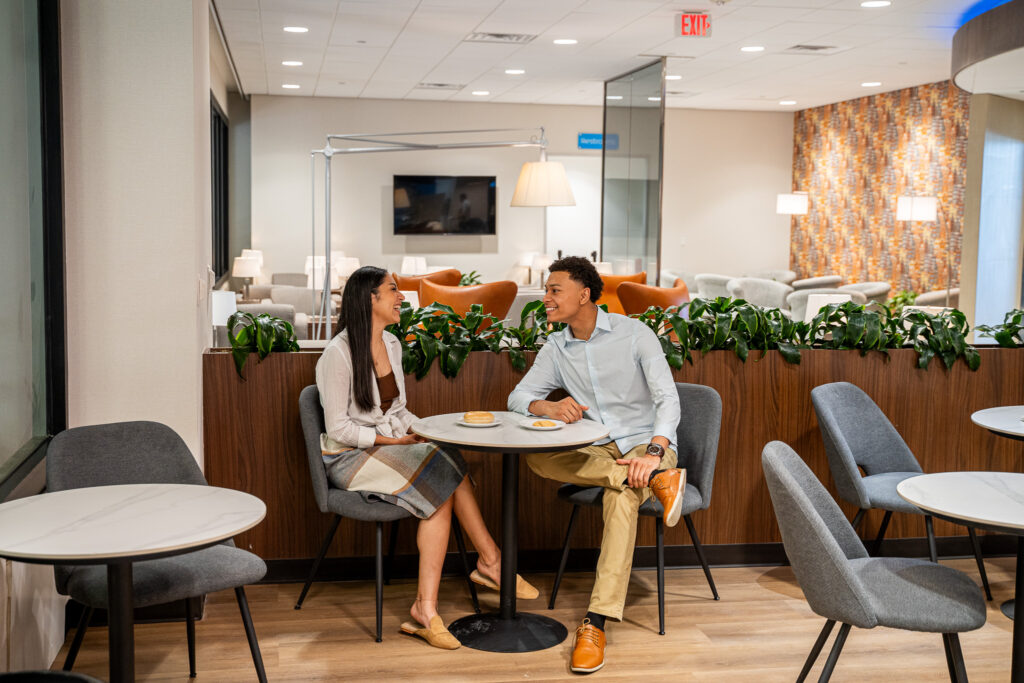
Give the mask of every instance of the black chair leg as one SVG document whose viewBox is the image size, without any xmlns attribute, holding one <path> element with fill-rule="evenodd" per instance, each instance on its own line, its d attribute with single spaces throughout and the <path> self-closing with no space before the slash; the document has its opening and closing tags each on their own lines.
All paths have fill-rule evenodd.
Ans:
<svg viewBox="0 0 1024 683">
<path fill-rule="evenodd" d="M 820 632 L 809 654 L 797 679 L 797 683 L 803 683 L 809 673 L 829 636 L 835 624 L 835 620 L 827 620 Z"/>
<path fill-rule="evenodd" d="M 952 683 L 968 683 L 968 679 L 958 635 L 957 633 L 944 634 L 948 643 L 952 664 L 950 672 Z"/>
<path fill-rule="evenodd" d="M 295 606 L 296 610 L 301 609 L 302 604 L 315 578 L 317 571 L 322 560 L 326 554 L 342 519 L 340 515 L 335 515 L 335 518 L 328 532 L 325 537 L 320 550 L 315 560 Z"/>
<path fill-rule="evenodd" d="M 938 562 L 937 555 L 937 550 L 933 527 L 933 520 L 931 515 L 925 515 L 925 521 L 929 550 L 929 557 L 932 562 Z"/>
<path fill-rule="evenodd" d="M 684 518 L 694 549 L 701 564 L 705 575 L 715 600 L 719 600 L 720 598 L 711 573 L 710 569 L 703 552 L 702 546 L 693 523 L 690 515 L 685 515 Z"/>
<path fill-rule="evenodd" d="M 855 515 L 851 523 L 852 528 L 857 531 L 867 511 L 865 508 L 860 508 Z"/>
<path fill-rule="evenodd" d="M 394 560 L 397 548 L 399 524 L 399 520 L 395 520 L 390 523 L 390 528 L 388 552 L 387 558 L 385 566 L 384 581 L 385 585 L 390 585 L 391 576 L 393 572 Z"/>
<path fill-rule="evenodd" d="M 383 591 L 383 522 L 377 522 L 375 535 L 376 539 L 376 604 L 376 642 L 382 642 L 382 613 Z"/>
<path fill-rule="evenodd" d="M 830 653 L 819 679 L 819 683 L 826 683 L 829 681 L 851 627 L 850 624 L 843 623 L 837 635 Z"/>
<path fill-rule="evenodd" d="M 871 554 L 873 556 L 879 556 L 882 542 L 892 515 L 892 511 L 886 510 L 879 531 L 874 542 Z"/>
<path fill-rule="evenodd" d="M 572 509 L 563 545 L 562 554 L 549 601 L 548 609 L 554 609 L 556 599 L 567 561 L 570 547 L 570 541 L 580 506 L 574 505 Z"/>
<path fill-rule="evenodd" d="M 244 588 L 240 586 L 235 588 L 236 599 L 239 607 L 257 676 L 260 683 L 267 683 L 267 678 L 257 638 L 245 593 Z"/>
<path fill-rule="evenodd" d="M 967 528 L 972 545 L 976 561 L 979 571 L 985 593 L 988 601 L 993 600 L 984 564 L 980 543 L 973 527 L 968 526 Z"/>
<path fill-rule="evenodd" d="M 455 515 L 452 515 L 451 521 L 452 529 L 460 555 L 464 571 L 464 574 L 470 594 L 475 613 L 480 614 L 481 610 L 479 604 L 477 591 L 474 583 L 470 577 L 472 571 L 470 565 L 469 559 L 461 527 Z"/>
<path fill-rule="evenodd" d="M 192 598 L 185 598 L 185 614 L 187 642 L 189 666 L 189 678 L 196 678 L 195 626 L 194 617 L 192 607 Z"/>
<path fill-rule="evenodd" d="M 949 634 L 943 632 L 942 638 L 947 667 L 951 682 L 956 683 L 956 672 L 949 640 Z"/>
<path fill-rule="evenodd" d="M 79 651 L 94 610 L 94 608 L 87 606 L 83 606 L 83 610 L 78 625 L 63 666 L 63 671 L 71 671 Z"/>
<path fill-rule="evenodd" d="M 664 538 L 664 526 L 662 516 L 657 516 L 656 521 L 657 574 L 658 601 L 659 613 L 659 635 L 665 635 L 665 585 Z"/>
</svg>

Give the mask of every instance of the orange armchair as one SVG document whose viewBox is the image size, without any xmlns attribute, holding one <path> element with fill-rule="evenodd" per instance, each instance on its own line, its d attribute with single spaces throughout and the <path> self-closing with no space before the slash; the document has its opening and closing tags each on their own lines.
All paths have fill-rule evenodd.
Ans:
<svg viewBox="0 0 1024 683">
<path fill-rule="evenodd" d="M 673 288 L 666 288 L 650 286 L 633 282 L 624 282 L 619 285 L 616 293 L 626 314 L 628 315 L 643 314 L 650 306 L 655 306 L 665 309 L 672 306 L 678 306 L 690 300 L 688 289 L 682 279 L 677 279 Z"/>
<path fill-rule="evenodd" d="M 513 281 L 500 281 L 463 287 L 442 285 L 427 279 L 420 282 L 419 294 L 421 307 L 436 302 L 450 306 L 457 314 L 464 315 L 470 311 L 472 304 L 478 303 L 482 305 L 484 313 L 492 315 L 498 320 L 503 320 L 507 315 L 518 292 L 518 286 Z"/>
<path fill-rule="evenodd" d="M 408 276 L 404 276 L 397 273 L 392 273 L 399 290 L 406 291 L 414 291 L 419 292 L 419 286 L 421 282 L 428 280 L 442 285 L 457 286 L 461 279 L 461 273 L 456 269 L 447 269 L 422 275 Z"/>
<path fill-rule="evenodd" d="M 643 271 L 639 273 L 627 275 L 609 275 L 601 274 L 600 276 L 604 284 L 602 295 L 596 302 L 598 305 L 607 304 L 609 313 L 625 314 L 624 310 L 617 293 L 618 286 L 624 282 L 641 283 L 646 283 L 646 272 Z"/>
</svg>

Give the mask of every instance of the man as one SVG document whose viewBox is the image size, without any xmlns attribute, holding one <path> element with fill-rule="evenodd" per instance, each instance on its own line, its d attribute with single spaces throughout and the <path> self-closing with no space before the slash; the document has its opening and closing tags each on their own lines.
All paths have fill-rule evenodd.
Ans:
<svg viewBox="0 0 1024 683">
<path fill-rule="evenodd" d="M 604 284 L 590 260 L 567 256 L 552 263 L 543 301 L 549 322 L 567 323 L 564 329 L 550 335 L 530 370 L 508 398 L 508 410 L 571 422 L 587 418 L 608 426 L 611 437 L 597 444 L 566 452 L 532 454 L 526 457 L 530 468 L 540 476 L 578 485 L 603 487 L 604 531 L 589 609 L 577 632 L 570 670 L 588 674 L 604 666 L 605 619 L 621 620 L 632 563 L 639 507 L 652 492 L 665 508 L 665 525 L 672 526 L 679 520 L 686 473 L 676 467 L 675 437 L 680 415 L 678 397 L 672 376 L 656 335 L 645 324 L 625 316 L 606 313 L 596 305 Z M 555 402 L 545 400 L 551 391 L 561 388 L 570 396 Z"/>
</svg>

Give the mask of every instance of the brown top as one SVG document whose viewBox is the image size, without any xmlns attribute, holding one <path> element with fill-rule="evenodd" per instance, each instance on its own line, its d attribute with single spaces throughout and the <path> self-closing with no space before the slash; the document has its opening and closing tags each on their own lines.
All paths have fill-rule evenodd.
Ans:
<svg viewBox="0 0 1024 683">
<path fill-rule="evenodd" d="M 399 391 L 393 371 L 382 377 L 376 377 L 376 381 L 381 401 L 380 404 L 381 410 L 386 413 L 391 406 L 393 400 L 399 396 Z"/>
</svg>

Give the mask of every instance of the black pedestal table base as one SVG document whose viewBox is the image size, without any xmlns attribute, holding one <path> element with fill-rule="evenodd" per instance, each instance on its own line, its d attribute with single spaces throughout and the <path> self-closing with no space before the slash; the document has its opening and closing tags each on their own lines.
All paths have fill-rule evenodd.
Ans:
<svg viewBox="0 0 1024 683">
<path fill-rule="evenodd" d="M 562 643 L 568 635 L 567 628 L 559 622 L 546 616 L 520 612 L 510 619 L 503 619 L 499 613 L 492 613 L 462 617 L 449 625 L 449 630 L 464 646 L 474 649 L 492 652 L 509 653 L 531 652 L 549 648 Z"/>
</svg>

